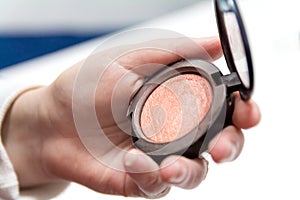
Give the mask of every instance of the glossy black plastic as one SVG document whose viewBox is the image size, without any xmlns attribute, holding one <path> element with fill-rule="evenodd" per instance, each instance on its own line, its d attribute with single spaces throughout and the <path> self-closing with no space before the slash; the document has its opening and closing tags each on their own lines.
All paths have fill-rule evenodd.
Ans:
<svg viewBox="0 0 300 200">
<path fill-rule="evenodd" d="M 223 51 L 228 67 L 231 72 L 236 72 L 240 79 L 241 79 L 240 75 L 235 64 L 233 56 L 233 52 L 231 52 L 230 42 L 229 40 L 230 36 L 228 34 L 227 28 L 225 22 L 225 17 L 224 17 L 226 13 L 230 13 L 234 14 L 237 22 L 239 33 L 240 33 L 245 53 L 248 70 L 249 80 L 249 87 L 247 87 L 242 83 L 239 90 L 241 96 L 244 101 L 250 99 L 254 86 L 254 77 L 253 66 L 249 44 L 246 32 L 241 15 L 239 9 L 235 0 L 215 0 L 215 10 L 218 28 L 219 30 L 219 35 Z"/>
</svg>

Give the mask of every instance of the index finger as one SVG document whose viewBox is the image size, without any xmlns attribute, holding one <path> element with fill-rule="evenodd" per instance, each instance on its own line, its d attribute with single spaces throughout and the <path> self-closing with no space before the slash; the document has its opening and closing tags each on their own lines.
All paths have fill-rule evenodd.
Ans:
<svg viewBox="0 0 300 200">
<path fill-rule="evenodd" d="M 118 59 L 117 62 L 122 66 L 129 70 L 135 69 L 146 64 L 153 63 L 165 65 L 178 61 L 182 59 L 195 59 L 195 58 L 207 60 L 212 61 L 222 56 L 222 52 L 220 43 L 218 37 L 209 37 L 207 38 L 199 38 L 195 39 L 189 38 L 177 38 L 165 39 L 150 41 L 136 45 L 130 46 L 127 48 L 134 49 Z"/>
</svg>

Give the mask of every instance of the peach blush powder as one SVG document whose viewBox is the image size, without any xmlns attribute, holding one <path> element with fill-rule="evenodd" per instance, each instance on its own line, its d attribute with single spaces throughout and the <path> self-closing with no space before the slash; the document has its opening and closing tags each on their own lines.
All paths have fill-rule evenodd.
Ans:
<svg viewBox="0 0 300 200">
<path fill-rule="evenodd" d="M 212 101 L 212 91 L 209 82 L 204 78 L 195 74 L 181 74 L 166 81 L 155 89 L 150 95 L 143 106 L 140 121 L 141 127 L 144 135 L 149 141 L 157 143 L 163 143 L 172 141 L 185 135 L 198 125 L 208 112 Z"/>
</svg>

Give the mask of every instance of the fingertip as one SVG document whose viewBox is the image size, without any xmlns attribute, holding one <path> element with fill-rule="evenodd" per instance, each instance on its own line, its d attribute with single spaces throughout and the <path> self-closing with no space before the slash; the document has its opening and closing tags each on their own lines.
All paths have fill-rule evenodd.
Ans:
<svg viewBox="0 0 300 200">
<path fill-rule="evenodd" d="M 179 176 L 180 164 L 176 161 L 178 161 L 179 157 L 175 156 L 170 156 L 163 160 L 160 166 L 160 172 L 162 180 L 168 183 L 171 183 L 173 177 L 177 177 Z"/>
<path fill-rule="evenodd" d="M 124 163 L 125 169 L 127 173 L 131 179 L 136 185 L 139 189 L 138 196 L 149 198 L 159 198 L 165 196 L 170 190 L 169 185 L 162 181 L 159 171 L 159 166 L 148 156 L 142 152 L 136 149 L 132 149 L 125 155 L 124 159 Z"/>
<path fill-rule="evenodd" d="M 164 160 L 161 165 L 161 169 L 160 173 L 163 181 L 167 182 L 169 184 L 182 188 L 186 189 L 190 189 L 194 188 L 200 184 L 204 179 L 206 176 L 208 169 L 208 163 L 203 159 L 197 159 L 199 158 L 192 160 L 184 157 L 176 156 L 178 157 L 174 156 L 173 157 L 167 158 L 165 162 Z"/>
<path fill-rule="evenodd" d="M 251 99 L 250 98 L 250 102 L 252 105 L 252 125 L 254 126 L 258 124 L 260 122 L 261 118 L 261 112 L 259 108 L 259 107 L 256 102 Z"/>
<path fill-rule="evenodd" d="M 233 126 L 228 126 L 218 135 L 210 142 L 209 147 L 209 151 L 211 155 L 213 160 L 217 163 L 221 163 L 228 162 L 235 160 L 240 154 L 242 150 L 244 143 L 244 137 L 240 129 L 237 128 Z"/>
<path fill-rule="evenodd" d="M 210 153 L 213 160 L 217 163 L 221 163 L 224 158 L 230 157 L 231 151 L 230 145 L 231 146 L 227 141 L 224 145 L 224 142 L 221 146 L 220 144 L 211 146 L 210 148 L 209 146 L 209 153 Z M 214 140 L 213 143 L 215 143 Z"/>
<path fill-rule="evenodd" d="M 136 149 L 132 149 L 128 151 L 124 157 L 124 166 L 125 170 L 129 173 L 143 173 L 150 172 L 158 170 L 158 165 L 149 157 L 145 154 L 139 150 Z"/>
<path fill-rule="evenodd" d="M 261 118 L 261 113 L 259 108 L 257 104 L 251 99 L 248 101 L 244 101 L 238 96 L 240 95 L 236 95 L 236 104 L 233 115 L 233 123 L 238 127 L 243 129 L 247 129 L 255 126 L 260 122 Z"/>
<path fill-rule="evenodd" d="M 218 146 L 217 147 L 212 149 L 211 153 L 213 160 L 217 163 L 223 163 L 233 161 L 237 156 L 237 147 L 233 144 L 228 141 Z"/>
<path fill-rule="evenodd" d="M 213 37 L 200 38 L 194 39 L 198 45 L 204 48 L 210 56 L 212 61 L 217 59 L 221 57 L 223 54 L 223 53 L 220 41 L 218 36 L 211 36 Z"/>
</svg>

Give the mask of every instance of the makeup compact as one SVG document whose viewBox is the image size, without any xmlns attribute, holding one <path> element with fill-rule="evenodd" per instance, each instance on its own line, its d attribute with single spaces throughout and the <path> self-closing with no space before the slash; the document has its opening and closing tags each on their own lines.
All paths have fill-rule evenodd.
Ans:
<svg viewBox="0 0 300 200">
<path fill-rule="evenodd" d="M 132 137 L 134 146 L 147 154 L 159 163 L 166 157 L 170 155 L 181 155 L 191 158 L 199 157 L 203 152 L 207 151 L 209 142 L 226 126 L 230 126 L 234 108 L 234 98 L 233 93 L 238 91 L 242 99 L 246 101 L 250 99 L 254 82 L 253 69 L 250 51 L 246 34 L 239 10 L 235 0 L 215 0 L 215 10 L 219 34 L 224 55 L 231 74 L 223 75 L 219 69 L 213 64 L 207 61 L 201 60 L 183 60 L 161 70 L 148 79 L 134 96 L 128 110 L 128 116 L 131 120 L 132 126 Z"/>
</svg>

